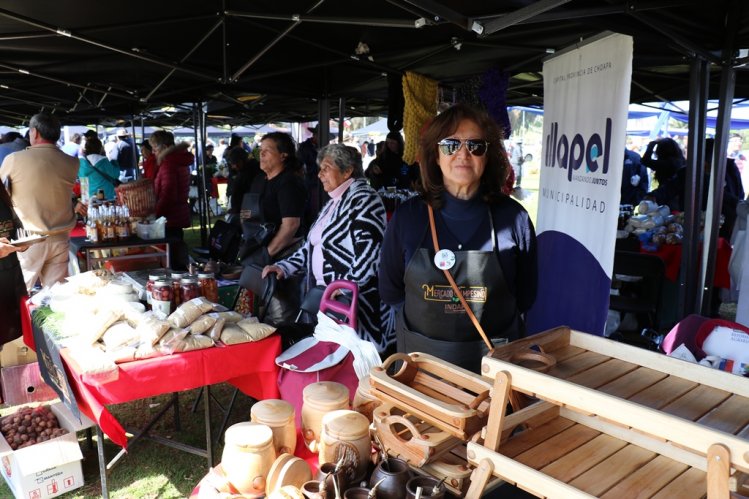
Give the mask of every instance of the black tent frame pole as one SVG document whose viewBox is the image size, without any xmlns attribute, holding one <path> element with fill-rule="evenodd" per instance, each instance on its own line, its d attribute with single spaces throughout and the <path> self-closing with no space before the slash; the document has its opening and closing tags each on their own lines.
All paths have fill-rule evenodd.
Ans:
<svg viewBox="0 0 749 499">
<path fill-rule="evenodd" d="M 730 132 L 730 119 L 735 87 L 736 72 L 729 64 L 722 67 L 718 114 L 716 122 L 716 132 L 709 186 L 707 211 L 705 221 L 702 264 L 703 264 L 702 278 L 703 290 L 701 306 L 702 315 L 709 316 L 714 312 L 711 307 L 716 260 L 716 253 L 719 234 L 720 220 L 725 185 L 727 139 Z"/>
<path fill-rule="evenodd" d="M 207 247 L 207 231 L 208 217 L 205 182 L 205 163 L 203 151 L 204 150 L 205 124 L 201 103 L 195 102 L 193 105 L 193 122 L 195 153 L 195 163 L 199 176 L 198 183 L 198 195 L 197 199 L 201 240 L 201 247 Z"/>
<path fill-rule="evenodd" d="M 692 313 L 699 313 L 700 308 L 697 304 L 701 289 L 698 258 L 699 244 L 701 203 L 703 189 L 702 182 L 704 166 L 704 148 L 706 113 L 706 107 L 709 91 L 709 63 L 704 59 L 698 56 L 691 61 L 689 119 L 687 154 L 687 174 L 684 197 L 685 234 L 680 272 L 679 297 L 677 316 L 679 320 Z"/>
<path fill-rule="evenodd" d="M 339 118 L 338 139 L 338 143 L 343 145 L 344 141 L 344 132 L 345 110 L 345 105 L 346 101 L 345 97 L 339 97 L 339 101 L 338 112 Z"/>
<path fill-rule="evenodd" d="M 716 252 L 719 235 L 719 224 L 723 199 L 726 169 L 727 145 L 730 128 L 731 112 L 735 90 L 736 80 L 736 71 L 733 66 L 735 57 L 734 50 L 735 40 L 738 29 L 738 17 L 727 13 L 740 13 L 743 6 L 736 0 L 727 3 L 725 13 L 726 25 L 725 38 L 721 60 L 721 76 L 718 112 L 716 123 L 716 132 L 709 186 L 707 211 L 705 219 L 701 281 L 703 288 L 701 307 L 702 315 L 708 316 L 712 315 L 712 295 L 714 291 L 713 286 L 716 263 Z"/>
</svg>

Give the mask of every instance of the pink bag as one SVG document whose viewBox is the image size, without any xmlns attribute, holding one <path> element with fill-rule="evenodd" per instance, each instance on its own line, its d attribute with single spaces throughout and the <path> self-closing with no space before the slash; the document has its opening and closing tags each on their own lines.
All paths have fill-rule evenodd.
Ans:
<svg viewBox="0 0 749 499">
<path fill-rule="evenodd" d="M 334 342 L 319 341 L 312 336 L 301 340 L 293 345 L 276 358 L 276 364 L 281 367 L 278 378 L 278 385 L 281 398 L 294 406 L 297 427 L 301 428 L 301 411 L 303 400 L 303 390 L 308 384 L 323 381 L 334 381 L 342 384 L 348 388 L 351 402 L 360 383 L 353 366 L 354 356 L 348 349 Z M 320 305 L 320 312 L 333 311 L 344 316 L 351 327 L 356 328 L 356 312 L 358 301 L 358 289 L 356 284 L 346 281 L 334 281 L 325 289 Z M 343 288 L 353 292 L 352 304 L 348 306 L 332 299 L 331 294 L 335 291 Z"/>
</svg>

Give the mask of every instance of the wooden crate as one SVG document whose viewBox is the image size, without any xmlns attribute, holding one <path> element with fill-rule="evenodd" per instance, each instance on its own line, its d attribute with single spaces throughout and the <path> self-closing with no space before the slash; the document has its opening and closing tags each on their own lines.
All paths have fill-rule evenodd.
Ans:
<svg viewBox="0 0 749 499">
<path fill-rule="evenodd" d="M 488 417 L 490 382 L 471 372 L 448 363 L 430 355 L 419 353 L 397 353 L 387 358 L 382 367 L 374 367 L 370 373 L 371 395 L 418 418 L 463 441 L 467 440 L 485 425 Z M 402 361 L 401 368 L 392 376 L 386 371 L 396 361 Z"/>
<path fill-rule="evenodd" d="M 741 485 L 749 468 L 749 380 L 723 372 L 671 358 L 664 355 L 563 328 L 512 343 L 495 351 L 494 358 L 485 357 L 482 363 L 482 374 L 495 380 L 491 413 L 498 415 L 488 422 L 483 444 L 468 442 L 467 447 L 468 462 L 477 467 L 467 497 L 479 497 L 482 489 L 481 482 L 491 475 L 500 477 L 540 497 L 596 497 L 729 498 L 731 489 L 747 494 Z M 523 366 L 518 354 L 535 345 L 554 358 L 557 363 L 544 374 Z M 539 401 L 505 417 L 503 411 L 511 388 Z"/>
</svg>

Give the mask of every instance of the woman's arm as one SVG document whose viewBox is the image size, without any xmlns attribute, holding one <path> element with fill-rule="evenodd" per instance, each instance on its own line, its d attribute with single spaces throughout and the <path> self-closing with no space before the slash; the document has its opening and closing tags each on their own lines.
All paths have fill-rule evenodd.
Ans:
<svg viewBox="0 0 749 499">
<path fill-rule="evenodd" d="M 384 206 L 378 195 L 374 194 L 365 197 L 361 196 L 350 205 L 340 210 L 341 215 L 350 217 L 349 229 L 353 247 L 353 259 L 350 266 L 344 276 L 345 279 L 361 284 L 376 276 L 385 229 L 385 211 Z"/>
<path fill-rule="evenodd" d="M 272 257 L 293 243 L 295 235 L 301 224 L 301 219 L 297 217 L 287 217 L 282 219 L 281 224 L 276 234 L 267 246 L 267 250 L 270 256 Z"/>
</svg>

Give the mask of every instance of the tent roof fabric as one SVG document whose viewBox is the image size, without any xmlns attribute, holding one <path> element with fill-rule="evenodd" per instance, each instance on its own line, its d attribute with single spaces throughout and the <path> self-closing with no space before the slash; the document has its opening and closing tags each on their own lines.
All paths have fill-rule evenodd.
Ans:
<svg viewBox="0 0 749 499">
<path fill-rule="evenodd" d="M 183 126 L 192 122 L 192 103 L 200 102 L 211 125 L 315 120 L 322 99 L 345 98 L 346 116 L 387 115 L 387 76 L 413 71 L 437 80 L 449 101 L 453 89 L 462 88 L 489 69 L 497 66 L 511 75 L 507 99 L 509 105 L 537 106 L 543 103 L 542 61 L 548 55 L 608 29 L 635 37 L 632 102 L 688 98 L 690 58 L 696 55 L 720 64 L 723 45 L 730 41 L 735 48 L 749 47 L 749 7 L 737 0 L 713 0 L 708 8 L 699 0 L 652 0 L 644 3 L 627 0 L 511 0 L 500 2 L 477 0 L 373 0 L 359 3 L 348 0 L 297 0 L 275 1 L 209 0 L 194 2 L 132 0 L 116 7 L 104 2 L 77 3 L 71 0 L 0 0 L 0 124 L 23 125 L 33 113 L 45 109 L 73 124 L 96 123 L 111 127 L 132 119 L 158 125 Z M 736 96 L 749 97 L 749 81 L 741 70 L 736 78 Z M 711 97 L 717 95 L 720 67 L 714 64 L 711 74 Z"/>
</svg>

